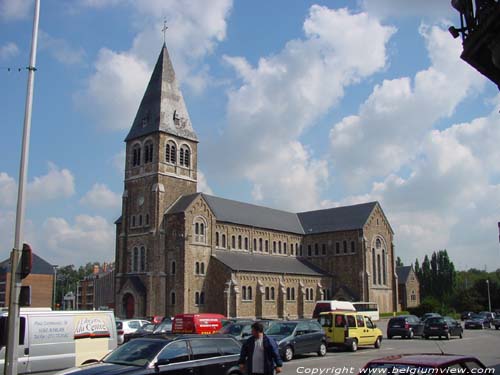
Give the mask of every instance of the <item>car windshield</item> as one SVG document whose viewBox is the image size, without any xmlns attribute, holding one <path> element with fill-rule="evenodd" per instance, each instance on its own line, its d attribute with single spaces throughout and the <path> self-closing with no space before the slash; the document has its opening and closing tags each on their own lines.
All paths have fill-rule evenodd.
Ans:
<svg viewBox="0 0 500 375">
<path fill-rule="evenodd" d="M 431 324 L 444 323 L 444 319 L 441 317 L 431 317 L 433 318 L 428 318 L 426 321 L 426 323 Z"/>
<path fill-rule="evenodd" d="M 139 331 L 144 332 L 152 332 L 154 329 L 155 325 L 151 323 L 145 323 L 139 330 Z"/>
<path fill-rule="evenodd" d="M 152 361 L 168 342 L 163 340 L 148 340 L 134 339 L 116 349 L 107 356 L 102 362 L 107 363 L 141 367 L 145 366 Z"/>
<path fill-rule="evenodd" d="M 479 314 L 472 314 L 471 317 L 471 319 L 483 319 L 484 317 L 483 315 Z"/>
<path fill-rule="evenodd" d="M 372 372 L 374 373 L 383 375 L 386 374 L 397 374 L 401 373 L 422 374 L 430 374 L 430 367 L 410 365 L 393 364 L 389 363 L 377 363 L 375 364 L 370 364 L 366 367 L 369 369 L 377 369 Z M 371 373 L 369 370 L 367 373 Z"/>
<path fill-rule="evenodd" d="M 167 332 L 172 330 L 172 322 L 168 320 L 161 322 L 153 331 L 155 333 L 162 333 Z"/>
<path fill-rule="evenodd" d="M 237 336 L 241 334 L 245 326 L 246 325 L 234 323 L 232 324 L 230 324 L 222 328 L 220 332 L 224 334 L 228 334 L 230 335 Z"/>
<path fill-rule="evenodd" d="M 269 328 L 265 331 L 266 335 L 272 335 L 287 336 L 292 334 L 294 330 L 297 325 L 297 323 L 279 322 L 281 323 L 275 323 L 271 324 Z"/>
</svg>

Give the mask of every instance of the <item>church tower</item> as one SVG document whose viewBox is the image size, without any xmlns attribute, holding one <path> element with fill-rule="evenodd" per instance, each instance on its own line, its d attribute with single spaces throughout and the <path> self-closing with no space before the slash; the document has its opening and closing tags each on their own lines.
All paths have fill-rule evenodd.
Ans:
<svg viewBox="0 0 500 375">
<path fill-rule="evenodd" d="M 165 263 L 165 240 L 163 226 L 164 213 L 180 196 L 197 192 L 197 149 L 198 139 L 193 129 L 182 94 L 178 85 L 166 45 L 164 44 L 131 128 L 126 138 L 126 158 L 124 188 L 121 218 L 117 221 L 116 258 L 115 312 L 122 317 L 161 315 L 165 312 Z"/>
</svg>

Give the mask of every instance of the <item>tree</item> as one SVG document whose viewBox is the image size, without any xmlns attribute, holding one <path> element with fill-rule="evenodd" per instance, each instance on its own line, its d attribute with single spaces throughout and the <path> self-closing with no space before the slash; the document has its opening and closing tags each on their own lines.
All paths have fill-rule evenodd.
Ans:
<svg viewBox="0 0 500 375">
<path fill-rule="evenodd" d="M 404 266 L 404 265 L 400 257 L 398 256 L 396 260 L 396 267 L 400 267 Z"/>
</svg>

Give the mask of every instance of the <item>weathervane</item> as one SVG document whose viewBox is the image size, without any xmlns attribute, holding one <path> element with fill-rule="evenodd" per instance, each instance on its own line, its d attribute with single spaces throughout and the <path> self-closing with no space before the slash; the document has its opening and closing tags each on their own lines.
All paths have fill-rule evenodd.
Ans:
<svg viewBox="0 0 500 375">
<path fill-rule="evenodd" d="M 164 45 L 166 42 L 166 31 L 168 30 L 167 23 L 166 19 L 164 19 L 164 25 L 162 31 L 163 31 L 164 41 Z"/>
</svg>

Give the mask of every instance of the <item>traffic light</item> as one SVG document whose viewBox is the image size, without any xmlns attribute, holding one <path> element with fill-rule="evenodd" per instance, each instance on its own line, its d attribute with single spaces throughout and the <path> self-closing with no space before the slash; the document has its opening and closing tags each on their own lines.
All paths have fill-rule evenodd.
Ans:
<svg viewBox="0 0 500 375">
<path fill-rule="evenodd" d="M 21 279 L 25 278 L 31 273 L 33 260 L 32 255 L 32 251 L 31 246 L 25 243 L 23 246 L 21 257 L 21 264 L 19 272 Z"/>
</svg>

